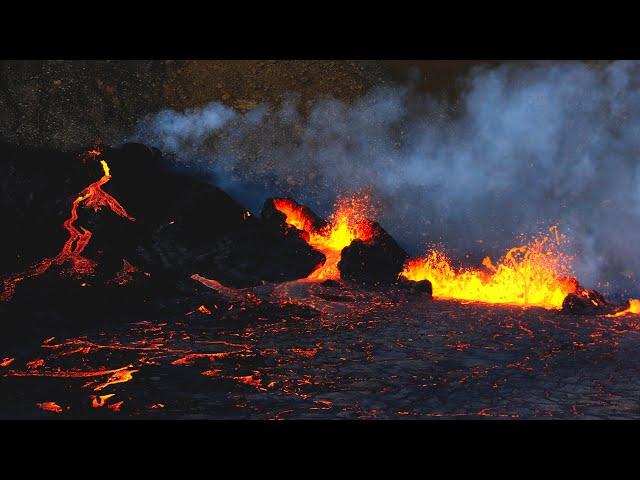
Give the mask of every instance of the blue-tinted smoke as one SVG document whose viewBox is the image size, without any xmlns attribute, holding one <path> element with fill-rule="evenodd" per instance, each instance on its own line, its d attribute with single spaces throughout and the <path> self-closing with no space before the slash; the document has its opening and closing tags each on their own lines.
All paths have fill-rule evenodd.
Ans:
<svg viewBox="0 0 640 480">
<path fill-rule="evenodd" d="M 140 123 L 134 139 L 176 154 L 184 163 L 211 174 L 215 181 L 249 208 L 258 211 L 265 196 L 290 195 L 326 215 L 337 195 L 370 186 L 381 203 L 381 224 L 413 254 L 422 253 L 428 242 L 444 242 L 456 257 L 474 260 L 486 253 L 497 257 L 520 236 L 556 223 L 571 238 L 578 276 L 586 285 L 612 291 L 638 292 L 640 271 L 640 160 L 640 64 L 633 62 L 618 62 L 594 67 L 579 63 L 542 64 L 525 67 L 511 65 L 476 71 L 465 80 L 464 92 L 455 104 L 422 95 L 409 88 L 392 87 L 378 88 L 351 104 L 329 99 L 319 100 L 303 115 L 293 97 L 276 108 L 263 104 L 243 115 L 218 103 L 183 113 L 164 111 Z"/>
</svg>

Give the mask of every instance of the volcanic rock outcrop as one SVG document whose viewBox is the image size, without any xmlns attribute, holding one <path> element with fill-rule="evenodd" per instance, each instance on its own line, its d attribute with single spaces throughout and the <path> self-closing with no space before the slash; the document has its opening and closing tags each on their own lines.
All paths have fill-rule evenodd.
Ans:
<svg viewBox="0 0 640 480">
<path fill-rule="evenodd" d="M 431 298 L 433 294 L 433 290 L 432 283 L 428 280 L 413 281 L 401 276 L 396 283 L 396 285 L 405 290 L 411 293 L 416 294 L 420 294 L 425 296 Z"/>
<path fill-rule="evenodd" d="M 152 274 L 162 271 L 184 276 L 198 273 L 232 286 L 256 285 L 263 281 L 279 281 L 305 277 L 323 258 L 296 235 L 282 235 L 272 223 L 253 216 L 219 188 L 177 171 L 159 151 L 137 144 L 128 144 L 118 148 L 101 150 L 113 177 L 105 188 L 137 221 L 125 221 L 105 208 L 95 212 L 85 208 L 78 208 L 78 225 L 93 232 L 84 252 L 85 256 L 97 262 L 100 271 L 109 270 L 108 275 L 114 275 L 122 266 L 123 260 Z M 6 236 L 6 246 L 1 252 L 2 276 L 18 271 L 43 258 L 53 256 L 64 242 L 66 233 L 60 225 L 69 214 L 69 206 L 81 190 L 101 176 L 98 161 L 82 160 L 75 154 L 66 154 L 0 145 L 0 175 L 0 211 L 13 233 Z"/>
<path fill-rule="evenodd" d="M 348 246 L 342 250 L 341 259 L 337 266 L 343 279 L 360 285 L 372 285 L 389 284 L 396 281 L 408 256 L 407 254 L 397 243 L 377 222 L 373 222 L 372 227 L 374 234 L 369 241 L 360 240 L 356 239 Z"/>
<path fill-rule="evenodd" d="M 601 293 L 595 290 L 590 290 L 579 287 L 576 293 L 571 293 L 566 296 L 562 305 L 562 312 L 575 315 L 593 315 L 606 313 L 610 313 L 614 308 L 604 297 Z"/>
</svg>

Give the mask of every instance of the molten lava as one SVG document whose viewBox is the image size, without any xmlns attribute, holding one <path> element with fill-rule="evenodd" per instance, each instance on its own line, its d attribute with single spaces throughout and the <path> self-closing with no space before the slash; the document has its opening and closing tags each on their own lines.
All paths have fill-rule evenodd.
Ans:
<svg viewBox="0 0 640 480">
<path fill-rule="evenodd" d="M 37 406 L 43 410 L 48 411 L 55 413 L 62 413 L 63 409 L 55 402 L 43 402 L 41 403 L 37 403 Z"/>
<path fill-rule="evenodd" d="M 495 266 L 487 256 L 482 262 L 485 270 L 470 268 L 454 268 L 446 254 L 438 250 L 431 250 L 425 258 L 413 259 L 407 261 L 401 274 L 405 278 L 416 281 L 427 279 L 432 283 L 434 297 L 447 298 L 490 303 L 545 307 L 551 309 L 561 308 L 563 301 L 567 294 L 576 292 L 580 288 L 577 281 L 571 277 L 571 257 L 563 253 L 561 247 L 564 239 L 558 232 L 557 227 L 550 227 L 550 234 L 533 238 L 528 244 L 510 249 Z"/>
<path fill-rule="evenodd" d="M 341 199 L 336 203 L 334 211 L 326 225 L 320 228 L 315 228 L 314 223 L 301 206 L 288 199 L 274 199 L 274 207 L 285 215 L 287 224 L 294 227 L 303 232 L 302 236 L 310 246 L 324 254 L 326 258 L 325 262 L 317 267 L 307 278 L 308 280 L 319 281 L 331 279 L 336 280 L 340 278 L 340 273 L 337 266 L 340 259 L 342 250 L 356 240 L 370 241 L 373 237 L 374 233 L 371 222 L 367 217 L 371 217 L 373 213 L 367 194 L 360 197 L 346 197 Z"/>
<path fill-rule="evenodd" d="M 61 250 L 55 257 L 45 259 L 31 267 L 25 272 L 11 276 L 3 281 L 3 289 L 0 295 L 0 301 L 7 301 L 13 296 L 17 284 L 24 279 L 41 275 L 54 265 L 70 265 L 65 272 L 72 275 L 84 275 L 93 273 L 96 266 L 95 262 L 82 256 L 82 253 L 90 241 L 92 234 L 89 230 L 83 227 L 77 228 L 75 223 L 78 219 L 78 208 L 82 203 L 86 207 L 92 207 L 96 213 L 103 207 L 107 207 L 116 214 L 131 221 L 135 221 L 115 198 L 103 190 L 102 186 L 111 180 L 109 167 L 105 160 L 100 160 L 104 175 L 97 181 L 92 183 L 83 190 L 73 202 L 69 218 L 63 222 L 63 226 L 70 235 Z M 101 151 L 95 149 L 87 152 L 89 157 L 95 158 L 101 155 Z"/>
<path fill-rule="evenodd" d="M 106 403 L 107 400 L 115 395 L 116 394 L 109 394 L 105 395 L 94 395 L 90 398 L 92 398 L 92 407 L 94 408 L 98 408 L 103 407 Z"/>
<path fill-rule="evenodd" d="M 607 317 L 618 317 L 623 316 L 629 314 L 640 314 L 640 299 L 629 299 L 629 307 L 619 312 L 612 314 L 607 315 Z"/>
</svg>

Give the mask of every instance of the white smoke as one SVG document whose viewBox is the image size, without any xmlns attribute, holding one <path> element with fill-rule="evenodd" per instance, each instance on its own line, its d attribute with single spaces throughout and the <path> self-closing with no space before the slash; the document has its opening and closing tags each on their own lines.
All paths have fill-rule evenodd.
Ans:
<svg viewBox="0 0 640 480">
<path fill-rule="evenodd" d="M 326 215 L 336 196 L 370 186 L 382 203 L 380 222 L 410 253 L 421 254 L 428 242 L 443 242 L 460 258 L 489 254 L 497 256 L 513 243 L 519 234 L 528 234 L 555 223 L 571 238 L 578 276 L 584 284 L 608 291 L 639 291 L 640 257 L 637 253 L 640 237 L 640 63 L 620 61 L 599 67 L 573 62 L 522 67 L 511 65 L 475 71 L 465 81 L 465 91 L 454 105 L 403 87 L 378 88 L 351 104 L 331 99 L 318 100 L 306 114 L 301 113 L 294 97 L 277 107 L 261 105 L 243 115 L 218 103 L 182 113 L 166 110 L 140 123 L 133 139 L 176 154 L 184 164 L 212 174 L 218 184 L 255 211 L 265 198 L 271 195 L 290 195 Z"/>
</svg>

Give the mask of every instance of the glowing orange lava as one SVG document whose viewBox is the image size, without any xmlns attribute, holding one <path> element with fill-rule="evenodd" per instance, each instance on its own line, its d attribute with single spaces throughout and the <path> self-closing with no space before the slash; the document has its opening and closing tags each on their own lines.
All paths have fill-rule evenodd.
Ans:
<svg viewBox="0 0 640 480">
<path fill-rule="evenodd" d="M 55 402 L 43 402 L 41 403 L 37 403 L 37 406 L 43 410 L 48 411 L 55 413 L 62 413 L 63 409 Z"/>
<path fill-rule="evenodd" d="M 629 299 L 629 307 L 619 312 L 612 314 L 607 315 L 607 317 L 618 317 L 623 316 L 629 314 L 640 314 L 640 299 Z"/>
<path fill-rule="evenodd" d="M 7 367 L 12 364 L 15 360 L 14 358 L 9 357 L 5 357 L 4 359 L 0 361 L 0 367 Z"/>
<path fill-rule="evenodd" d="M 105 395 L 94 395 L 90 398 L 92 398 L 92 407 L 94 408 L 98 408 L 103 407 L 106 403 L 107 400 L 115 395 L 116 394 L 109 394 Z"/>
<path fill-rule="evenodd" d="M 337 266 L 343 249 L 351 244 L 356 239 L 366 241 L 371 240 L 374 234 L 371 222 L 367 217 L 371 217 L 374 212 L 370 205 L 368 195 L 341 198 L 336 204 L 334 211 L 326 225 L 319 229 L 315 228 L 312 219 L 308 217 L 303 208 L 289 199 L 274 199 L 274 207 L 285 215 L 287 224 L 304 232 L 303 237 L 311 247 L 323 253 L 326 258 L 325 262 L 317 267 L 307 278 L 308 280 L 319 281 L 330 279 L 336 280 L 340 278 L 340 273 Z"/>
<path fill-rule="evenodd" d="M 130 366 L 123 369 L 119 369 L 113 372 L 113 373 L 106 382 L 95 387 L 94 386 L 94 391 L 99 391 L 111 385 L 128 382 L 133 379 L 133 374 L 140 370 L 134 369 L 128 369 L 132 366 Z"/>
<path fill-rule="evenodd" d="M 92 233 L 84 227 L 76 228 L 75 223 L 78 219 L 77 207 L 84 203 L 84 207 L 92 207 L 96 213 L 103 207 L 107 207 L 117 214 L 131 221 L 135 221 L 114 197 L 102 190 L 102 186 L 111 180 L 110 170 L 106 161 L 100 160 L 104 173 L 102 177 L 85 188 L 73 202 L 69 218 L 63 222 L 63 226 L 70 235 L 61 250 L 55 257 L 45 259 L 33 266 L 25 272 L 20 273 L 3 280 L 3 289 L 0 295 L 0 301 L 10 300 L 13 295 L 17 284 L 26 278 L 42 275 L 53 265 L 69 265 L 67 274 L 83 275 L 93 273 L 96 266 L 95 262 L 82 256 L 82 253 L 90 241 Z M 87 152 L 88 156 L 95 158 L 101 155 L 101 150 L 94 149 Z"/>
<path fill-rule="evenodd" d="M 417 281 L 427 279 L 432 283 L 434 297 L 476 301 L 490 303 L 545 307 L 549 309 L 560 309 L 567 294 L 576 292 L 579 288 L 578 283 L 571 275 L 571 257 L 562 252 L 563 237 L 555 226 L 550 228 L 548 235 L 533 237 L 528 244 L 510 249 L 495 266 L 487 256 L 483 261 L 484 270 L 471 268 L 454 268 L 445 253 L 433 249 L 424 257 L 407 261 L 401 275 L 407 279 Z"/>
</svg>

